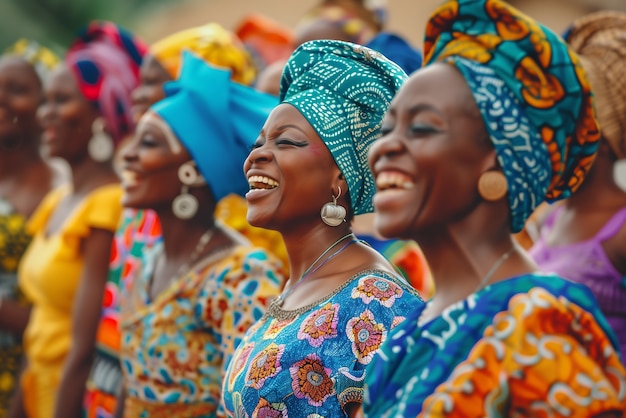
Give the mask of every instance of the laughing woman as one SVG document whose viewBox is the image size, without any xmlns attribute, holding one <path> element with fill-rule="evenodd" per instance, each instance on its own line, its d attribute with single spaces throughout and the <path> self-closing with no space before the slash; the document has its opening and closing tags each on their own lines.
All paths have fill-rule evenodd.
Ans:
<svg viewBox="0 0 626 418">
<path fill-rule="evenodd" d="M 120 354 L 125 386 L 125 400 L 119 402 L 119 415 L 126 417 L 212 417 L 217 415 L 224 369 L 243 334 L 264 312 L 266 303 L 277 294 L 282 286 L 281 264 L 262 250 L 254 247 L 242 236 L 215 220 L 213 215 L 216 203 L 230 193 L 243 193 L 249 187 L 240 169 L 258 129 L 275 103 L 275 98 L 230 81 L 230 72 L 210 66 L 190 53 L 185 52 L 180 79 L 166 85 L 167 98 L 153 106 L 141 119 L 134 138 L 123 151 L 123 204 L 127 207 L 153 210 L 158 216 L 162 229 L 162 240 L 144 247 L 142 257 L 122 291 L 120 320 L 122 337 Z"/>
<path fill-rule="evenodd" d="M 350 405 L 360 403 L 363 371 L 392 328 L 410 312 L 422 304 L 421 299 L 381 255 L 354 237 L 350 224 L 352 216 L 372 211 L 373 180 L 367 166 L 366 153 L 373 141 L 379 137 L 380 121 L 394 94 L 407 77 L 400 68 L 372 50 L 343 41 L 313 41 L 300 46 L 287 62 L 281 83 L 280 104 L 272 111 L 244 165 L 251 189 L 247 194 L 249 222 L 253 225 L 279 231 L 284 238 L 290 262 L 291 277 L 283 293 L 271 303 L 266 314 L 247 334 L 234 355 L 224 381 L 223 399 L 228 416 L 345 416 Z"/>
<path fill-rule="evenodd" d="M 139 67 L 145 46 L 132 35 L 110 22 L 93 22 L 84 29 L 71 46 L 62 65 L 55 69 L 44 85 L 44 100 L 38 115 L 44 130 L 43 140 L 51 156 L 64 159 L 70 167 L 71 182 L 49 193 L 29 221 L 29 231 L 33 233 L 33 239 L 21 261 L 18 269 L 19 285 L 33 305 L 32 311 L 24 337 L 24 349 L 27 365 L 21 377 L 22 403 L 29 417 L 72 417 L 65 408 L 72 404 L 80 404 L 92 357 L 95 332 L 99 318 L 112 238 L 121 212 L 121 188 L 112 164 L 114 148 L 132 128 L 130 109 L 130 93 L 137 83 Z"/>
<path fill-rule="evenodd" d="M 500 0 L 448 1 L 435 12 L 427 26 L 425 46 L 426 66 L 413 75 L 397 94 L 383 123 L 384 136 L 370 150 L 370 163 L 379 189 L 374 199 L 377 229 L 386 237 L 414 238 L 421 246 L 432 269 L 436 287 L 434 298 L 398 326 L 367 370 L 365 414 L 372 417 L 394 416 L 451 417 L 486 416 L 621 417 L 626 407 L 626 373 L 619 360 L 616 341 L 590 290 L 554 275 L 537 273 L 537 266 L 514 244 L 511 232 L 518 232 L 536 205 L 568 196 L 583 180 L 593 160 L 599 140 L 588 82 L 574 53 L 553 33 Z"/>
</svg>

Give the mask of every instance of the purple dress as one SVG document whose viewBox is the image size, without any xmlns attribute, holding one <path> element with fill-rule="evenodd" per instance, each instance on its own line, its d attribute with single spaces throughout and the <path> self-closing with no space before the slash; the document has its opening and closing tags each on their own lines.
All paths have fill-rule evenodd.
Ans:
<svg viewBox="0 0 626 418">
<path fill-rule="evenodd" d="M 559 246 L 547 246 L 546 238 L 553 227 L 555 219 L 559 216 L 564 208 L 560 206 L 547 217 L 538 240 L 528 252 L 543 272 L 551 272 L 569 280 L 586 285 L 594 294 L 602 311 L 613 329 L 619 341 L 623 362 L 626 358 L 626 277 L 616 270 L 603 248 L 602 243 L 611 238 L 619 231 L 626 220 L 626 206 L 618 211 L 601 229 L 595 236 L 587 240 L 572 244 Z"/>
</svg>

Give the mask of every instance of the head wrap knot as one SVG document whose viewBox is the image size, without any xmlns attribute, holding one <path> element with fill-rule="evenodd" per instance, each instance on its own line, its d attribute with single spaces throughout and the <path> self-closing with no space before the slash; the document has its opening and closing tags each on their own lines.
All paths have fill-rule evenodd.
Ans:
<svg viewBox="0 0 626 418">
<path fill-rule="evenodd" d="M 440 61 L 451 63 L 461 72 L 471 89 L 497 153 L 499 162 L 508 181 L 512 231 L 520 231 L 530 213 L 544 200 L 552 201 L 567 197 L 581 184 L 593 161 L 599 140 L 598 126 L 595 119 L 589 83 L 578 58 L 557 35 L 501 0 L 451 0 L 445 2 L 433 15 L 427 25 L 424 47 L 425 65 Z"/>
<path fill-rule="evenodd" d="M 188 151 L 209 185 L 216 201 L 232 193 L 243 194 L 250 189 L 242 168 L 243 164 L 264 122 L 273 108 L 277 105 L 277 98 L 231 81 L 231 74 L 227 70 L 211 66 L 190 52 L 183 52 L 183 60 L 179 79 L 165 84 L 166 98 L 152 106 L 151 110 L 165 120 L 179 140 Z"/>
<path fill-rule="evenodd" d="M 104 118 L 106 127 L 117 145 L 127 134 L 132 132 L 134 127 L 131 111 L 131 92 L 137 87 L 139 80 L 139 71 L 143 56 L 147 51 L 146 45 L 122 28 L 110 22 L 94 21 L 82 30 L 67 52 L 66 62 L 73 73 L 80 89 L 85 98 L 96 106 Z"/>
<path fill-rule="evenodd" d="M 381 120 L 395 94 L 407 77 L 400 67 L 372 49 L 347 42 L 331 40 L 309 41 L 296 49 L 286 64 L 281 80 L 280 101 L 291 104 L 301 112 L 327 146 L 348 184 L 353 214 L 373 212 L 372 199 L 375 190 L 374 181 L 367 162 L 367 153 L 372 142 L 380 137 Z"/>
<path fill-rule="evenodd" d="M 601 133 L 619 159 L 626 158 L 626 14 L 612 11 L 604 11 L 587 15 L 575 21 L 566 33 L 566 39 L 572 49 L 579 54 L 592 86 Z"/>
<path fill-rule="evenodd" d="M 252 84 L 256 77 L 257 71 L 252 58 L 237 36 L 216 23 L 210 23 L 205 25 L 181 31 L 167 37 L 151 46 L 150 51 L 173 79 L 177 79 L 181 61 L 181 50 L 188 50 L 204 60 L 216 66 L 231 70 L 233 81 L 248 85 Z"/>
</svg>

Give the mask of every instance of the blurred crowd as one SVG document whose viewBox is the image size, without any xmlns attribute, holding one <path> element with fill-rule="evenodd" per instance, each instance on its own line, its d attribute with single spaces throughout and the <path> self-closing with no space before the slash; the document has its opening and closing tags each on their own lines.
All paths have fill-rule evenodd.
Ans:
<svg viewBox="0 0 626 418">
<path fill-rule="evenodd" d="M 113 21 L 88 21 L 61 57 L 46 49 L 45 40 L 19 39 L 0 54 L 0 417 L 314 417 L 497 416 L 626 417 L 626 193 L 615 180 L 615 164 L 626 157 L 626 13 L 603 11 L 580 17 L 560 35 L 501 0 L 445 0 L 430 17 L 420 46 L 387 29 L 388 14 L 383 1 L 321 0 L 297 22 L 278 22 L 259 14 L 248 14 L 232 29 L 213 21 L 172 34 L 150 45 Z"/>
</svg>

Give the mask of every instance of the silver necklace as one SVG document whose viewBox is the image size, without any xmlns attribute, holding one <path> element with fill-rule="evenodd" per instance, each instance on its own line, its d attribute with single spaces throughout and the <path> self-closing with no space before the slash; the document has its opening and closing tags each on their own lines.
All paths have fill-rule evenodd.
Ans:
<svg viewBox="0 0 626 418">
<path fill-rule="evenodd" d="M 287 296 L 291 294 L 306 278 L 318 270 L 334 257 L 340 253 L 352 243 L 357 241 L 352 232 L 343 236 L 326 248 L 313 262 L 290 288 L 279 295 L 275 302 L 282 305 Z M 352 239 L 336 252 L 327 256 L 314 270 L 314 268 L 322 258 L 341 242 L 349 237 L 354 237 Z"/>
<path fill-rule="evenodd" d="M 515 249 L 515 246 L 513 246 L 499 257 L 494 263 L 488 272 L 483 277 L 479 282 L 473 293 L 476 293 L 485 287 L 489 282 L 492 278 L 495 273 L 507 259 L 511 256 Z M 425 321 L 423 318 L 426 316 L 424 315 L 432 305 L 432 303 L 429 303 L 422 312 L 418 320 L 418 326 L 424 325 Z"/>
</svg>

